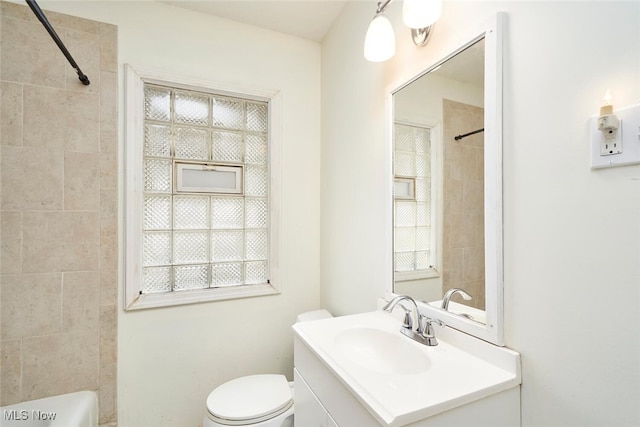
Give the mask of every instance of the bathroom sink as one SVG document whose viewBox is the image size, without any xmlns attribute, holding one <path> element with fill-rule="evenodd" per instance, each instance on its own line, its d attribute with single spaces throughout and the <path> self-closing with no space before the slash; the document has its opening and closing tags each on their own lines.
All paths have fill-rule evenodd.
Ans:
<svg viewBox="0 0 640 427">
<path fill-rule="evenodd" d="M 383 311 L 364 313 L 298 323 L 294 324 L 296 369 L 301 369 L 302 376 L 315 377 L 321 366 L 326 367 L 361 403 L 376 419 L 381 426 L 394 427 L 403 426 L 491 395 L 520 384 L 519 355 L 511 350 L 497 347 L 450 329 L 438 326 L 434 328 L 439 345 L 430 347 L 414 341 L 400 332 L 402 323 L 401 318 Z M 307 371 L 299 366 L 309 362 L 309 357 L 314 357 L 322 363 Z M 341 399 L 330 394 L 330 399 Z"/>
<path fill-rule="evenodd" d="M 404 336 L 397 333 L 393 333 L 378 329 L 363 327 L 344 329 L 335 335 L 335 345 L 341 356 L 367 369 L 384 374 L 394 374 L 403 375 L 419 373 L 428 369 L 430 365 L 428 356 L 419 350 Z"/>
</svg>

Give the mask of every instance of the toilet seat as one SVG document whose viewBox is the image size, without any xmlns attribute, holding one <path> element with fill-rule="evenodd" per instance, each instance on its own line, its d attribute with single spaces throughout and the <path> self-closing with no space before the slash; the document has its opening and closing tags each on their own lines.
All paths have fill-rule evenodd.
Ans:
<svg viewBox="0 0 640 427">
<path fill-rule="evenodd" d="M 207 399 L 208 417 L 219 424 L 236 426 L 243 425 L 249 425 L 268 420 L 284 413 L 293 406 L 293 398 L 288 381 L 283 375 L 266 374 L 262 375 L 253 375 L 234 379 L 221 385 L 211 392 Z"/>
</svg>

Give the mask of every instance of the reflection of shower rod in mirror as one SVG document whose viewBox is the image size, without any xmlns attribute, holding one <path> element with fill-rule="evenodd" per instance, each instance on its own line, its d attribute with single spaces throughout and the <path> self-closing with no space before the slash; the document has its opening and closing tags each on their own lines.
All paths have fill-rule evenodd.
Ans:
<svg viewBox="0 0 640 427">
<path fill-rule="evenodd" d="M 483 128 L 464 134 L 455 136 L 454 139 L 457 141 L 466 137 L 482 132 L 484 132 L 484 128 Z"/>
</svg>

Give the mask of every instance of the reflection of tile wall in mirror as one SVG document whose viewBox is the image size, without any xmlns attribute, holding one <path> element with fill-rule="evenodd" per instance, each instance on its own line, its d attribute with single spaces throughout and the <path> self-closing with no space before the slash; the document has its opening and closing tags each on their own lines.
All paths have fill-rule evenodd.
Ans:
<svg viewBox="0 0 640 427">
<path fill-rule="evenodd" d="M 466 301 L 455 295 L 453 299 L 458 302 L 481 309 L 485 308 L 484 257 L 484 138 L 482 132 L 455 141 L 455 135 L 468 133 L 483 128 L 484 114 L 483 108 L 449 100 L 443 99 L 444 176 L 443 181 L 444 188 L 443 237 L 443 293 L 453 288 L 462 288 L 472 296 L 472 300 Z"/>
</svg>

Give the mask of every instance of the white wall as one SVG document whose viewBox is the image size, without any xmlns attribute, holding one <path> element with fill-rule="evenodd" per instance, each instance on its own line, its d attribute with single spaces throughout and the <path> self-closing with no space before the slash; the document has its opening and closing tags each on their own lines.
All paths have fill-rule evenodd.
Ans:
<svg viewBox="0 0 640 427">
<path fill-rule="evenodd" d="M 478 86 L 434 74 L 429 74 L 411 83 L 412 84 L 394 94 L 394 119 L 419 124 L 427 125 L 437 122 L 441 123 L 443 119 L 442 99 L 447 99 L 483 108 L 484 94 L 482 85 Z"/>
<path fill-rule="evenodd" d="M 615 107 L 620 108 L 640 102 L 640 2 L 504 2 L 444 2 L 444 13 L 428 46 L 416 49 L 400 22 L 400 6 L 392 3 L 387 14 L 395 26 L 399 49 L 393 61 L 381 64 L 367 63 L 362 54 L 364 35 L 376 6 L 370 2 L 349 3 L 323 43 L 322 70 L 322 301 L 334 313 L 345 314 L 375 309 L 376 297 L 382 296 L 390 278 L 384 276 L 390 252 L 388 203 L 383 194 L 385 159 L 384 91 L 415 70 L 440 58 L 469 27 L 498 10 L 508 13 L 504 71 L 504 242 L 505 246 L 506 344 L 522 353 L 522 414 L 524 427 L 611 426 L 640 425 L 640 270 L 640 166 L 591 171 L 588 118 L 597 113 L 606 88 L 615 93 Z"/>
<path fill-rule="evenodd" d="M 214 387 L 235 376 L 264 372 L 283 373 L 292 379 L 293 350 L 291 325 L 299 312 L 319 308 L 319 253 L 320 89 L 320 44 L 176 8 L 157 2 L 56 2 L 40 1 L 41 8 L 118 25 L 120 71 L 124 63 L 153 68 L 171 73 L 244 87 L 283 91 L 282 247 L 282 291 L 280 295 L 126 313 L 120 309 L 119 318 L 118 385 L 119 427 L 194 427 L 200 424 L 207 395 Z M 123 93 L 121 72 L 120 79 L 120 122 L 122 135 Z"/>
</svg>

